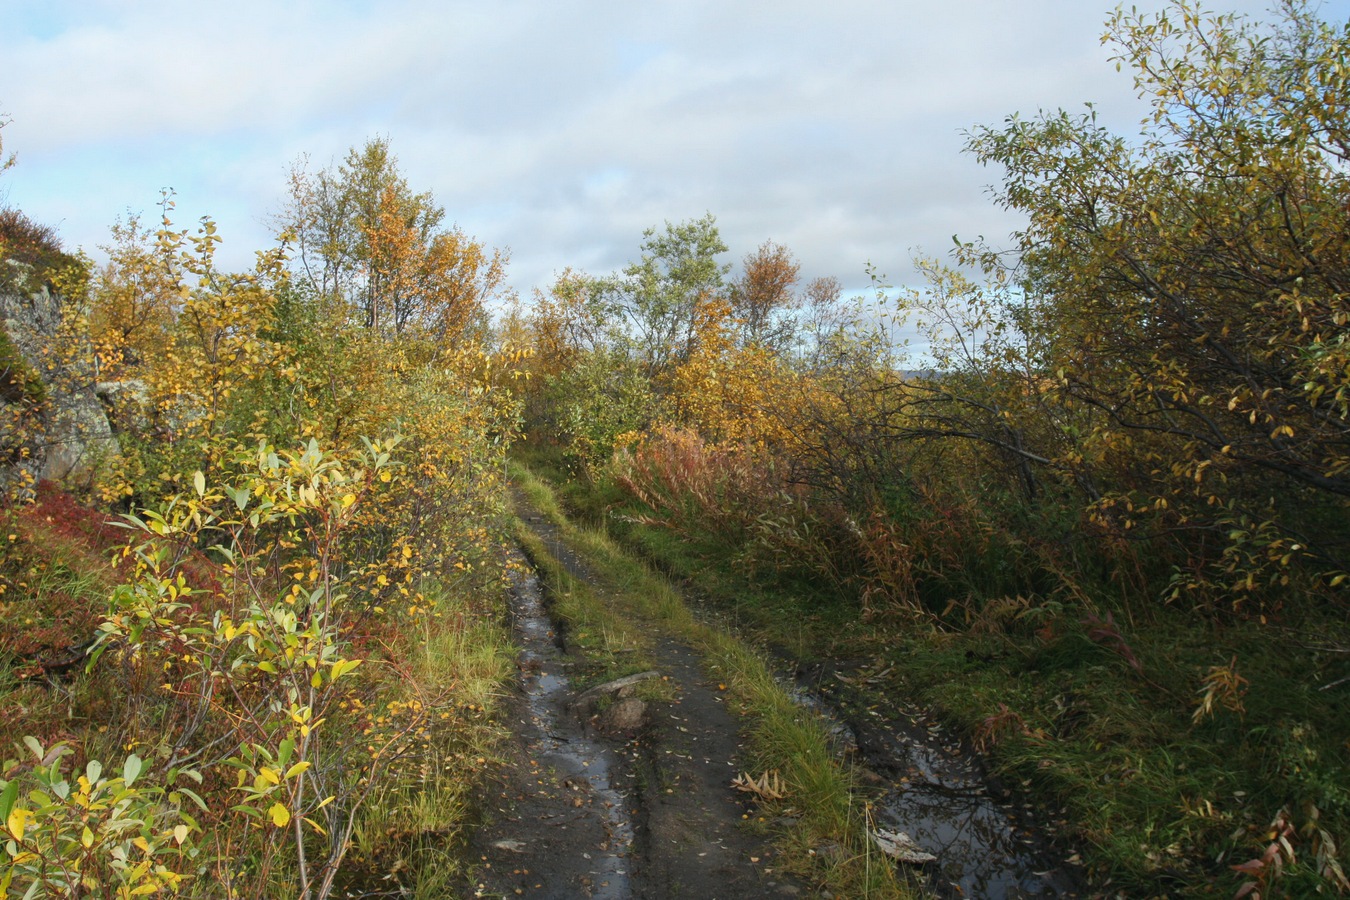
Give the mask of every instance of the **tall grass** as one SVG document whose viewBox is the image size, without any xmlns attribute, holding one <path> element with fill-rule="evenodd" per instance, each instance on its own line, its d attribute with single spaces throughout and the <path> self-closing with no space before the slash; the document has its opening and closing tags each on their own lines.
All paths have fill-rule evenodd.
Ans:
<svg viewBox="0 0 1350 900">
<path fill-rule="evenodd" d="M 393 874 L 412 896 L 431 896 L 463 875 L 464 862 L 454 850 L 474 819 L 473 791 L 498 759 L 499 747 L 508 734 L 498 718 L 499 706 L 514 670 L 515 649 L 498 615 L 468 593 L 426 583 L 422 594 L 433 603 L 433 614 L 411 625 L 411 656 L 403 665 L 386 667 L 377 692 L 382 705 L 415 703 L 427 704 L 431 726 L 423 750 L 409 757 L 364 805 L 352 833 L 356 863 L 355 886 Z"/>
</svg>

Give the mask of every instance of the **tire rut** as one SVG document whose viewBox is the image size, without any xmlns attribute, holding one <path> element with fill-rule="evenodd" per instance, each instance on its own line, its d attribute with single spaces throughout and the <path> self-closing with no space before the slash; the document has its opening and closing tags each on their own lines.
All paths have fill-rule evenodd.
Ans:
<svg viewBox="0 0 1350 900">
<path fill-rule="evenodd" d="M 527 896 L 550 900 L 584 897 L 617 900 L 631 897 L 630 864 L 634 836 L 631 780 L 634 774 L 617 747 L 591 734 L 572 709 L 575 692 L 566 674 L 567 660 L 546 610 L 540 584 L 522 555 L 517 558 L 511 594 L 511 622 L 520 645 L 518 687 L 508 704 L 512 733 L 505 766 L 493 788 L 480 800 L 485 820 L 469 842 L 478 862 L 471 896 Z"/>
<path fill-rule="evenodd" d="M 468 845 L 477 862 L 470 893 L 475 896 L 638 898 L 644 900 L 785 897 L 807 893 L 780 871 L 768 838 L 749 829 L 750 810 L 731 785 L 743 756 L 738 717 L 726 707 L 725 692 L 703 672 L 699 653 L 648 622 L 628 622 L 649 635 L 654 666 L 673 691 L 671 701 L 647 701 L 642 725 L 628 738 L 601 730 L 599 718 L 576 706 L 578 693 L 568 678 L 565 641 L 549 617 L 537 576 L 523 565 L 512 593 L 512 621 L 521 648 L 518 687 L 509 704 L 513 733 L 506 767 L 481 801 L 484 820 Z M 517 513 L 573 577 L 595 586 L 601 581 L 563 541 L 557 529 L 516 497 Z"/>
</svg>

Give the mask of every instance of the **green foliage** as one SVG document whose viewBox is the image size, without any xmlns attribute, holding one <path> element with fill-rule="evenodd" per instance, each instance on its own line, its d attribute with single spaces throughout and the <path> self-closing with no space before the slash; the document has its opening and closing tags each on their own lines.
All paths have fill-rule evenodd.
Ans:
<svg viewBox="0 0 1350 900">
<path fill-rule="evenodd" d="M 1109 25 L 1118 61 L 1134 69 L 1136 86 L 1153 110 L 1137 140 L 1114 135 L 1097 123 L 1094 113 L 1055 113 L 975 131 L 969 147 L 982 162 L 1000 164 L 1006 172 L 998 202 L 1031 220 L 1021 235 L 1019 328 L 1035 343 L 1025 363 L 1039 371 L 1050 406 L 1082 421 L 1074 460 L 1095 486 L 1098 514 L 1105 520 L 1214 532 L 1220 553 L 1188 562 L 1176 594 L 1248 596 L 1342 571 L 1350 565 L 1345 444 L 1350 427 L 1344 333 L 1350 310 L 1343 276 L 1350 254 L 1345 203 L 1350 126 L 1345 107 L 1331 99 L 1344 94 L 1350 33 L 1318 21 L 1303 3 L 1281 6 L 1279 26 L 1267 32 L 1234 16 L 1210 15 L 1185 2 L 1157 15 L 1118 12 Z M 1068 466 L 1066 452 L 1049 444 L 1039 453 Z"/>
<path fill-rule="evenodd" d="M 342 533 L 355 525 L 359 502 L 386 480 L 391 448 L 372 443 L 360 457 L 324 454 L 313 440 L 302 453 L 278 453 L 265 446 L 230 465 L 237 474 L 223 485 L 209 485 L 201 471 L 195 474 L 191 492 L 175 498 L 163 509 L 128 518 L 152 539 L 136 548 L 134 576 L 115 590 L 92 660 L 111 648 L 124 666 L 163 671 L 171 704 L 217 708 L 234 726 L 219 734 L 220 723 L 200 715 L 181 715 L 162 737 L 159 752 L 170 770 L 201 758 L 207 747 L 238 773 L 238 800 L 229 809 L 261 826 L 262 877 L 275 855 L 287 847 L 297 863 L 302 896 L 326 896 L 344 854 L 351 816 L 388 760 L 378 753 L 363 767 L 366 789 L 328 766 L 355 764 L 350 753 L 335 753 L 319 726 L 339 713 L 339 702 L 350 698 L 346 682 L 362 660 L 344 653 L 350 598 L 340 576 Z M 214 552 L 226 561 L 219 584 L 195 587 L 181 567 L 184 549 L 215 533 L 227 538 Z M 334 835 L 338 843 L 323 850 L 323 866 L 312 876 L 307 867 L 308 846 L 301 821 L 319 837 Z M 315 817 L 338 798 L 347 825 L 322 827 Z M 304 546 L 314 555 L 291 560 L 277 556 L 280 548 Z M 398 738 L 382 750 L 397 751 Z M 282 831 L 295 818 L 294 831 Z"/>
<path fill-rule="evenodd" d="M 7 765 L 0 788 L 11 801 L 30 790 L 8 825 L 15 891 L 34 886 L 35 896 L 77 896 L 69 873 L 89 873 L 85 887 L 130 892 L 144 885 L 207 896 L 333 895 L 370 795 L 405 808 L 436 803 L 423 792 L 446 793 L 439 829 L 462 827 L 465 791 L 492 739 L 486 711 L 507 668 L 500 630 L 479 605 L 458 600 L 492 589 L 491 551 L 470 548 L 491 538 L 486 515 L 471 513 L 472 531 L 447 544 L 448 533 L 467 526 L 452 514 L 475 500 L 468 492 L 453 496 L 428 524 L 408 514 L 418 495 L 399 488 L 419 471 L 394 459 L 390 445 L 368 443 L 360 453 L 325 453 L 314 442 L 292 453 L 262 447 L 224 463 L 219 483 L 195 472 L 188 489 L 161 507 L 128 518 L 142 539 L 127 551 L 90 664 L 97 679 L 71 687 L 71 708 L 59 705 L 56 727 L 68 730 L 67 717 L 107 716 L 112 704 L 118 740 L 140 748 L 120 781 L 99 778 L 98 762 L 89 765 L 91 787 L 43 786 L 61 780 L 59 756 L 84 752 L 95 759 L 93 729 L 73 748 L 45 755 L 35 775 Z M 422 580 L 433 569 L 467 582 L 456 595 Z M 113 697 L 85 698 L 96 682 L 113 688 Z M 53 726 L 27 711 L 17 726 Z M 426 653 L 428 661 L 407 668 L 402 659 Z M 48 529 L 43 538 L 50 547 L 66 534 Z M 60 512 L 49 503 L 41 509 L 49 523 Z M 196 550 L 212 542 L 213 564 Z M 15 701 L 7 676 L 3 703 Z M 107 824 L 95 816 L 111 803 Z M 203 785 L 185 790 L 184 777 Z"/>
<path fill-rule="evenodd" d="M 489 281 L 500 277 L 500 262 L 447 232 L 423 248 L 438 268 L 413 271 L 444 304 L 368 328 L 344 294 L 320 295 L 290 275 L 283 249 L 262 253 L 252 273 L 223 273 L 214 262 L 220 235 L 208 219 L 193 233 L 173 228 L 167 195 L 159 228 L 151 231 L 133 220 L 115 228 L 110 264 L 95 277 L 86 309 L 67 308 L 60 354 L 107 378 L 121 456 L 102 476 L 107 501 L 132 501 L 138 541 L 120 556 L 117 577 L 100 561 L 109 600 L 92 658 L 96 675 L 71 688 L 71 706 L 112 732 L 85 730 L 74 751 L 94 756 L 95 745 L 135 747 L 147 770 L 137 786 L 195 770 L 202 779 L 201 840 L 190 865 L 167 856 L 184 841 L 146 837 L 155 857 L 131 888 L 177 889 L 177 875 L 207 876 L 181 888 L 205 896 L 330 896 L 338 889 L 355 833 L 373 791 L 412 806 L 425 791 L 445 791 L 444 828 L 466 813 L 461 799 L 476 767 L 459 758 L 463 743 L 486 749 L 487 722 L 466 722 L 455 699 L 469 692 L 460 682 L 409 671 L 403 661 L 413 636 L 440 639 L 483 618 L 478 603 L 452 613 L 451 596 L 494 597 L 501 568 L 502 456 L 514 430 L 515 404 L 502 387 L 518 354 L 469 341 Z M 58 646 L 13 661 L 19 678 L 83 649 L 94 624 L 63 608 L 52 614 L 71 625 Z M 21 514 L 6 554 L 7 589 L 35 592 L 29 518 Z M 362 226 L 376 249 L 413 254 L 386 179 L 376 228 Z M 489 699 L 480 680 L 503 678 L 498 652 L 490 674 L 443 662 L 472 683 L 479 718 Z M 114 865 L 121 850 L 101 839 L 85 844 L 86 867 Z M 31 704 L 19 721 L 39 734 L 70 734 Z M 380 839 L 360 865 L 384 864 L 389 834 Z M 404 440 L 374 444 L 360 435 L 400 432 Z M 47 540 L 67 541 L 49 525 Z"/>
<path fill-rule="evenodd" d="M 558 436 L 564 440 L 567 454 L 583 472 L 606 464 L 617 447 L 623 446 L 651 423 L 656 405 L 656 394 L 641 365 L 637 361 L 613 351 L 596 351 L 582 358 L 571 368 L 548 379 L 544 392 L 557 420 Z"/>
<path fill-rule="evenodd" d="M 663 233 L 651 228 L 644 232 L 640 260 L 626 267 L 621 275 L 595 281 L 593 289 L 614 317 L 626 323 L 634 354 L 648 377 L 656 377 L 692 350 L 698 305 L 721 293 L 729 265 L 718 263 L 715 256 L 728 250 L 719 234 L 712 214 L 699 219 L 676 224 L 667 222 Z"/>
<path fill-rule="evenodd" d="M 1117 135 L 1086 113 L 1050 112 L 972 131 L 968 151 L 1004 171 L 996 202 L 1026 219 L 1013 254 L 958 242 L 952 265 L 921 259 L 924 287 L 895 291 L 877 279 L 876 301 L 855 317 L 789 300 L 797 272 L 785 249 L 766 244 L 736 280 L 704 267 L 699 292 L 682 293 L 671 246 L 697 247 L 692 232 L 648 233 L 641 263 L 585 289 L 628 317 L 625 333 L 597 331 L 549 355 L 548 390 L 533 393 L 530 423 L 591 456 L 585 509 L 602 510 L 613 528 L 682 573 L 727 581 L 736 612 L 766 623 L 778 642 L 857 657 L 859 641 L 888 654 L 896 643 L 916 684 L 1048 804 L 1066 805 L 1098 873 L 1143 894 L 1344 892 L 1344 780 L 1345 592 L 1350 586 L 1350 405 L 1350 357 L 1346 356 L 1350 123 L 1346 110 L 1350 25 L 1323 24 L 1302 0 L 1288 0 L 1266 26 L 1178 1 L 1160 13 L 1116 12 L 1105 36 L 1152 110 L 1137 135 Z M 643 421 L 581 374 L 603 352 L 646 365 L 656 398 L 638 434 L 611 443 L 618 423 Z M 555 294 L 536 319 L 558 336 L 589 320 Z M 896 341 L 899 325 L 918 326 L 929 353 L 914 373 Z M 820 313 L 816 345 L 774 338 L 775 324 L 798 326 Z M 562 429 L 563 410 L 582 410 L 595 435 Z M 755 593 L 769 584 L 793 597 Z"/>
<path fill-rule="evenodd" d="M 425 692 L 405 701 L 373 697 L 369 656 L 357 652 L 354 642 L 383 621 L 388 642 L 392 624 L 422 622 L 439 613 L 418 585 L 432 571 L 452 575 L 486 564 L 490 532 L 482 517 L 468 526 L 452 515 L 476 502 L 476 491 L 495 492 L 500 487 L 470 482 L 459 495 L 419 490 L 419 478 L 443 456 L 430 440 L 413 455 L 416 465 L 400 464 L 392 454 L 399 441 L 365 442 L 361 452 L 324 452 L 313 438 L 298 451 L 276 451 L 264 444 L 224 461 L 218 482 L 195 472 L 190 487 L 161 508 L 126 517 L 147 539 L 127 553 L 135 568 L 113 594 L 91 665 L 111 659 L 128 680 L 144 674 L 161 682 L 146 703 L 159 711 L 155 756 L 171 772 L 191 762 L 218 785 L 232 769 L 233 790 L 205 793 L 212 824 L 250 855 L 242 868 L 224 858 L 208 862 L 227 871 L 231 895 L 272 892 L 286 871 L 302 897 L 327 897 L 335 890 L 363 806 L 397 769 L 430 752 L 435 709 L 445 701 L 445 693 Z M 209 575 L 187 568 L 196 547 L 208 544 L 220 566 Z M 452 441 L 434 430 L 434 421 L 423 437 Z"/>
<path fill-rule="evenodd" d="M 204 809 L 201 799 L 190 788 L 172 785 L 182 777 L 201 782 L 201 776 L 190 770 L 169 772 L 166 784 L 141 777 L 146 765 L 136 753 L 127 756 L 119 774 L 105 773 L 102 763 L 91 759 L 73 782 L 66 777 L 64 761 L 73 751 L 61 743 L 47 749 L 30 736 L 24 740 L 34 759 L 27 772 L 17 772 L 18 762 L 7 761 L 5 779 L 0 779 L 0 820 L 4 821 L 6 864 L 0 879 L 0 894 L 23 890 L 23 897 L 137 896 L 179 891 L 198 851 L 190 837 L 201 830 L 184 806 L 187 799 Z"/>
</svg>

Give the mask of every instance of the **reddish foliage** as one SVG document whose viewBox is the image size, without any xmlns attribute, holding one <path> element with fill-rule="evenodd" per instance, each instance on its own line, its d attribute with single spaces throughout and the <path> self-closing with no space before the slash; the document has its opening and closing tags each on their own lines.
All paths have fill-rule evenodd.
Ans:
<svg viewBox="0 0 1350 900">
<path fill-rule="evenodd" d="M 13 656 L 21 679 L 75 665 L 95 633 L 111 592 L 130 565 L 116 552 L 132 540 L 146 537 L 120 526 L 118 518 L 82 505 L 52 482 L 43 482 L 38 487 L 35 502 L 7 510 L 10 526 L 0 538 L 4 543 L 0 558 L 0 652 Z M 183 567 L 193 585 L 204 591 L 202 598 L 220 592 L 220 569 L 197 550 L 188 550 Z M 84 582 L 84 589 L 70 592 L 76 582 Z"/>
<path fill-rule="evenodd" d="M 37 502 L 8 511 L 8 527 L 0 538 L 4 543 L 0 559 L 0 650 L 16 659 L 19 678 L 40 674 L 49 665 L 67 665 L 78 656 L 78 649 L 93 636 L 103 604 L 97 585 L 111 587 L 110 536 L 104 533 L 108 517 L 80 506 L 46 482 L 40 486 Z M 96 590 L 71 592 L 71 584 L 91 579 Z"/>
<path fill-rule="evenodd" d="M 64 492 L 53 482 L 44 480 L 37 485 L 36 501 L 21 512 L 26 520 L 48 524 L 56 536 L 78 544 L 88 550 L 99 552 L 108 552 L 123 545 L 127 538 L 126 530 L 117 526 L 115 517 L 81 505 L 70 495 Z"/>
<path fill-rule="evenodd" d="M 1143 670 L 1142 664 L 1127 642 L 1114 621 L 1112 613 L 1108 612 L 1104 620 L 1089 612 L 1083 616 L 1083 621 L 1088 627 L 1087 635 L 1089 639 L 1115 652 L 1137 672 L 1142 674 Z"/>
<path fill-rule="evenodd" d="M 652 509 L 654 515 L 638 519 L 644 524 L 665 527 L 684 533 L 710 532 L 737 541 L 753 530 L 759 510 L 772 507 L 785 488 L 778 482 L 769 458 L 749 447 L 728 448 L 713 446 L 691 430 L 661 427 L 633 453 L 617 457 L 616 480 L 629 494 Z"/>
</svg>

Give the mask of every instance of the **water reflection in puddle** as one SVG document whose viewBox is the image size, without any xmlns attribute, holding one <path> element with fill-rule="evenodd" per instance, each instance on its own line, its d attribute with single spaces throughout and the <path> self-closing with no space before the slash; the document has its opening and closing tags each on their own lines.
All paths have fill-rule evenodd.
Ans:
<svg viewBox="0 0 1350 900">
<path fill-rule="evenodd" d="M 520 649 L 521 687 L 525 695 L 531 734 L 526 735 L 531 757 L 555 773 L 560 780 L 587 784 L 591 798 L 585 814 L 601 815 L 608 840 L 590 850 L 592 889 L 587 896 L 612 900 L 630 895 L 629 860 L 634 835 L 633 828 L 626 814 L 628 801 L 612 782 L 614 767 L 613 751 L 586 736 L 579 719 L 567 708 L 572 695 L 569 680 L 562 673 L 563 655 L 558 644 L 554 627 L 545 609 L 538 577 L 523 558 L 518 558 L 512 596 L 512 617 Z"/>
<path fill-rule="evenodd" d="M 922 867 L 934 890 L 943 897 L 1014 898 L 1067 898 L 1080 896 L 1079 876 L 1062 863 L 1050 858 L 1045 836 L 1037 833 L 1021 815 L 989 794 L 979 769 L 955 741 L 946 740 L 942 726 L 899 714 L 887 721 L 869 723 L 863 749 L 854 731 L 811 691 L 798 687 L 793 693 L 799 703 L 822 714 L 841 754 L 859 754 L 868 767 L 891 776 L 892 787 L 873 803 L 872 816 L 875 829 L 906 833 L 918 847 L 937 856 L 937 861 Z"/>
</svg>

